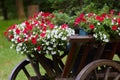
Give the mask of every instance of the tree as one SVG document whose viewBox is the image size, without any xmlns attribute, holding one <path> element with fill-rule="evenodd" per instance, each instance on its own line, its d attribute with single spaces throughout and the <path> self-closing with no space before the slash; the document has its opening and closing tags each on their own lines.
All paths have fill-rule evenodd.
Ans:
<svg viewBox="0 0 120 80">
<path fill-rule="evenodd" d="M 18 19 L 22 19 L 25 18 L 24 6 L 23 5 L 23 0 L 15 0 L 16 2 L 17 9 Z"/>
<path fill-rule="evenodd" d="M 8 15 L 7 8 L 5 4 L 5 0 L 0 0 L 1 4 L 0 4 L 2 11 L 2 13 L 5 21 L 6 20 L 8 19 Z"/>
</svg>

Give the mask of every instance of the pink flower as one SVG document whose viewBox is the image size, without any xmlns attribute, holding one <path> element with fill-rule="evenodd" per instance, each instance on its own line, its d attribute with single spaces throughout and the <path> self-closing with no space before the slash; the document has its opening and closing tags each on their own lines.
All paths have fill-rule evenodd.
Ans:
<svg viewBox="0 0 120 80">
<path fill-rule="evenodd" d="M 117 26 L 115 24 L 113 27 L 112 25 L 112 30 L 117 30 Z"/>
<path fill-rule="evenodd" d="M 94 16 L 94 13 L 88 13 L 88 17 L 90 17 Z"/>
<path fill-rule="evenodd" d="M 114 14 L 114 10 L 110 10 L 110 14 L 114 15 L 112 14 Z"/>
<path fill-rule="evenodd" d="M 118 16 L 120 16 L 120 12 L 119 11 Z"/>
<path fill-rule="evenodd" d="M 64 24 L 60 26 L 62 27 L 60 28 L 64 29 L 68 28 L 68 25 L 66 24 Z"/>
<path fill-rule="evenodd" d="M 118 18 L 117 21 L 120 26 L 120 18 Z"/>
</svg>

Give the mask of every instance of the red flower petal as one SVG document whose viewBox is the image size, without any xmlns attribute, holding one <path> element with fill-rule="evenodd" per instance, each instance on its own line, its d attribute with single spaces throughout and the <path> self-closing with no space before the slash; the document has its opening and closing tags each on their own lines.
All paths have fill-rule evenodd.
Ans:
<svg viewBox="0 0 120 80">
<path fill-rule="evenodd" d="M 33 37 L 32 37 L 31 41 L 33 44 L 37 44 L 37 38 Z"/>
<path fill-rule="evenodd" d="M 45 37 L 46 33 L 42 33 L 41 32 L 40 37 L 44 38 L 42 37 Z"/>
<path fill-rule="evenodd" d="M 112 14 L 114 14 L 114 10 L 110 10 L 110 14 L 114 15 Z"/>
<path fill-rule="evenodd" d="M 68 28 L 68 25 L 66 24 L 64 24 L 60 26 L 62 27 L 60 28 L 64 29 Z"/>
<path fill-rule="evenodd" d="M 115 24 L 113 27 L 112 25 L 112 30 L 117 30 L 117 26 Z"/>
<path fill-rule="evenodd" d="M 120 18 L 117 19 L 118 24 L 120 24 Z"/>
<path fill-rule="evenodd" d="M 37 50 L 40 51 L 41 50 L 41 46 L 37 46 Z"/>
<path fill-rule="evenodd" d="M 101 22 L 105 21 L 104 20 L 104 17 L 98 16 L 97 14 L 96 19 L 97 20 Z"/>
<path fill-rule="evenodd" d="M 50 29 L 53 29 L 54 28 L 54 24 L 50 23 L 49 25 Z"/>
<path fill-rule="evenodd" d="M 90 24 L 89 27 L 90 29 L 94 29 L 96 27 L 92 24 Z"/>
<path fill-rule="evenodd" d="M 15 32 L 19 35 L 20 34 L 20 30 L 17 28 Z"/>
</svg>

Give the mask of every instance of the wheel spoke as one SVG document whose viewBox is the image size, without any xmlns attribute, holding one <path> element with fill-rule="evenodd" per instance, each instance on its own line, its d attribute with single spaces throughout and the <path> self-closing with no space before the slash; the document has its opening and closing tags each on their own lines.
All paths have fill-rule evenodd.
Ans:
<svg viewBox="0 0 120 80">
<path fill-rule="evenodd" d="M 27 77 L 28 79 L 30 76 L 30 75 L 25 67 L 22 68 L 24 69 L 22 69 Z"/>
<path fill-rule="evenodd" d="M 97 71 L 95 68 L 94 73 L 95 79 L 98 80 Z"/>
<path fill-rule="evenodd" d="M 118 74 L 115 78 L 114 80 L 120 80 L 120 74 Z"/>
<path fill-rule="evenodd" d="M 108 80 L 109 74 L 111 67 L 108 67 L 106 71 L 104 76 L 104 80 Z"/>
</svg>

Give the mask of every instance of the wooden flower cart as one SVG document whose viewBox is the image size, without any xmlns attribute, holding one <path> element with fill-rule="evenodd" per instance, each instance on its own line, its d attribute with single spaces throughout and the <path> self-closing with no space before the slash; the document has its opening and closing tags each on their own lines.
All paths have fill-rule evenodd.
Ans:
<svg viewBox="0 0 120 80">
<path fill-rule="evenodd" d="M 71 36 L 69 37 L 70 47 L 69 51 L 66 50 L 65 53 L 57 55 L 58 54 L 50 56 L 52 57 L 45 56 L 44 54 L 39 54 L 36 52 L 32 54 L 34 55 L 27 55 L 27 59 L 24 60 L 16 66 L 16 67 L 12 72 L 10 76 L 9 80 L 17 80 L 17 77 L 20 76 L 21 80 L 25 80 L 23 78 L 24 75 L 26 78 L 26 80 L 120 80 L 120 61 L 116 61 L 112 60 L 115 53 L 119 55 L 119 59 L 120 57 L 120 51 L 118 48 L 119 44 L 120 46 L 120 41 L 119 39 L 105 44 L 97 42 L 96 42 L 92 36 L 82 36 L 74 35 L 76 36 Z M 29 68 L 26 67 L 28 66 L 32 67 L 33 71 L 32 71 L 32 75 L 29 71 Z M 22 72 L 22 75 L 19 74 Z M 33 74 L 34 71 L 35 74 Z"/>
</svg>

